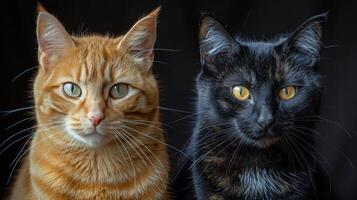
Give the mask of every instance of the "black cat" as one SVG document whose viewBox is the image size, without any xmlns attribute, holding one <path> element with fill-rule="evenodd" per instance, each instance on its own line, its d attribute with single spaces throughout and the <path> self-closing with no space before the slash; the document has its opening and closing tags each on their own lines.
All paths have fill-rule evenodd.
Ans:
<svg viewBox="0 0 357 200">
<path fill-rule="evenodd" d="M 321 89 L 320 84 L 320 76 L 317 71 L 323 24 L 326 18 L 326 13 L 309 19 L 293 33 L 279 36 L 274 39 L 265 41 L 254 41 L 232 37 L 214 17 L 206 16 L 202 19 L 199 36 L 200 40 L 201 61 L 203 68 L 197 78 L 197 86 L 198 96 L 196 125 L 187 151 L 192 157 L 192 161 L 185 166 L 189 170 L 187 176 L 192 176 L 195 197 L 200 200 L 255 199 L 279 200 L 283 199 L 295 200 L 315 198 L 314 192 L 315 188 L 314 177 L 316 166 L 316 156 L 313 149 L 314 125 L 315 118 L 318 114 Z"/>
</svg>

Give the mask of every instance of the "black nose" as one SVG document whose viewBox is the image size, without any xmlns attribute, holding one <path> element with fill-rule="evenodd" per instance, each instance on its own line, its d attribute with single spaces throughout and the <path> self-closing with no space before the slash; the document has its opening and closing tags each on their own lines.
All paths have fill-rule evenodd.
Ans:
<svg viewBox="0 0 357 200">
<path fill-rule="evenodd" d="M 274 119 L 273 115 L 269 112 L 265 112 L 260 114 L 257 120 L 257 122 L 263 129 L 267 129 L 271 126 L 274 121 Z"/>
</svg>

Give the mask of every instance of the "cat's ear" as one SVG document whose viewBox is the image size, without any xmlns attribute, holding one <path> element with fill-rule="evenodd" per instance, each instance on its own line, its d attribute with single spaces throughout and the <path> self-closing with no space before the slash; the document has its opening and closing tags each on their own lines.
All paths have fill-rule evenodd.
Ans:
<svg viewBox="0 0 357 200">
<path fill-rule="evenodd" d="M 39 63 L 44 71 L 48 71 L 53 65 L 56 62 L 64 55 L 66 50 L 74 47 L 75 45 L 71 37 L 67 32 L 61 23 L 53 16 L 44 10 L 45 9 L 41 6 L 37 9 L 40 11 L 38 15 L 37 22 L 37 31 L 38 51 L 38 55 Z"/>
<path fill-rule="evenodd" d="M 199 31 L 199 39 L 201 58 L 201 62 L 204 66 L 212 62 L 218 55 L 223 56 L 230 57 L 233 53 L 238 51 L 239 47 L 238 43 L 234 39 L 227 31 L 224 27 L 218 20 L 213 17 L 207 15 L 202 18 Z M 210 66 L 213 67 L 215 66 Z"/>
<path fill-rule="evenodd" d="M 302 56 L 307 61 L 309 65 L 314 65 L 318 59 L 321 46 L 321 40 L 323 32 L 323 27 L 327 17 L 327 13 L 326 13 L 312 17 L 303 23 L 288 39 L 285 45 L 285 49 L 290 53 L 296 53 Z"/>
<path fill-rule="evenodd" d="M 123 50 L 137 63 L 146 70 L 149 70 L 151 67 L 154 55 L 154 47 L 156 39 L 157 17 L 160 11 L 160 7 L 159 7 L 138 21 L 134 25 L 125 35 L 120 41 L 118 45 L 118 49 Z"/>
</svg>

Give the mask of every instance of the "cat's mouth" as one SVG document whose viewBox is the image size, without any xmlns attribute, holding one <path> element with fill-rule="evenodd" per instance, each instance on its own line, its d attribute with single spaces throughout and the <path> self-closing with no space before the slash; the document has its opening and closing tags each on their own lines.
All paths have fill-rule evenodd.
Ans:
<svg viewBox="0 0 357 200">
<path fill-rule="evenodd" d="M 242 134 L 244 135 L 244 139 L 250 143 L 260 148 L 267 148 L 276 144 L 280 142 L 281 138 L 281 137 L 276 135 L 274 136 L 271 134 L 262 134 L 254 136 L 250 136 Z"/>
<path fill-rule="evenodd" d="M 255 139 L 253 143 L 257 146 L 262 148 L 266 148 L 278 143 L 281 139 L 281 137 L 262 137 L 264 138 Z"/>
<path fill-rule="evenodd" d="M 99 129 L 100 128 L 92 128 L 85 130 L 74 130 L 69 127 L 68 127 L 67 131 L 69 134 L 71 136 L 78 141 L 83 144 L 90 147 L 96 147 L 100 146 L 110 140 L 110 137 Z"/>
<path fill-rule="evenodd" d="M 102 133 L 95 129 L 94 130 L 85 134 L 80 136 L 84 142 L 88 145 L 92 147 L 96 147 L 106 143 L 107 140 L 108 142 L 108 135 Z"/>
</svg>

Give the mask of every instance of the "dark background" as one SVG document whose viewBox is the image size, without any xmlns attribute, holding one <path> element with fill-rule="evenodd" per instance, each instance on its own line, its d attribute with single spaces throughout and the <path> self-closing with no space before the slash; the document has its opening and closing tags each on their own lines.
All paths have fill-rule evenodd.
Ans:
<svg viewBox="0 0 357 200">
<path fill-rule="evenodd" d="M 290 1 L 286 0 L 263 0 L 245 1 L 241 0 L 195 1 L 170 0 L 165 1 L 83 0 L 66 1 L 62 0 L 49 0 L 40 2 L 63 23 L 67 30 L 73 33 L 113 33 L 119 35 L 128 30 L 138 18 L 160 5 L 162 6 L 156 48 L 168 48 L 176 51 L 156 51 L 154 70 L 161 86 L 161 106 L 181 111 L 162 110 L 163 122 L 171 127 L 166 126 L 168 143 L 177 148 L 181 149 L 191 133 L 191 129 L 194 119 L 192 115 L 195 97 L 194 88 L 194 77 L 200 69 L 198 52 L 197 35 L 200 13 L 205 12 L 213 14 L 226 24 L 228 29 L 232 32 L 259 39 L 269 38 L 278 33 L 291 32 L 308 17 L 327 11 L 330 11 L 324 39 L 325 48 L 322 52 L 320 69 L 325 87 L 321 108 L 323 120 L 317 124 L 317 148 L 324 167 L 325 167 L 336 199 L 347 200 L 357 199 L 357 130 L 357 60 L 356 46 L 357 42 L 357 1 L 309 0 Z M 4 111 L 18 108 L 31 106 L 31 79 L 36 71 L 36 67 L 14 80 L 17 75 L 37 65 L 37 56 L 35 32 L 36 1 L 13 0 L 1 2 L 0 73 L 0 110 Z M 10 186 L 7 182 L 13 167 L 12 163 L 28 138 L 21 138 L 30 133 L 30 129 L 21 133 L 0 147 L 0 151 L 13 142 L 9 149 L 0 155 L 0 198 L 4 196 Z M 7 129 L 11 125 L 30 116 L 30 108 L 0 117 L 0 143 L 20 131 L 32 126 L 34 121 L 29 119 Z M 176 150 L 169 148 L 174 167 L 179 155 Z"/>
</svg>

